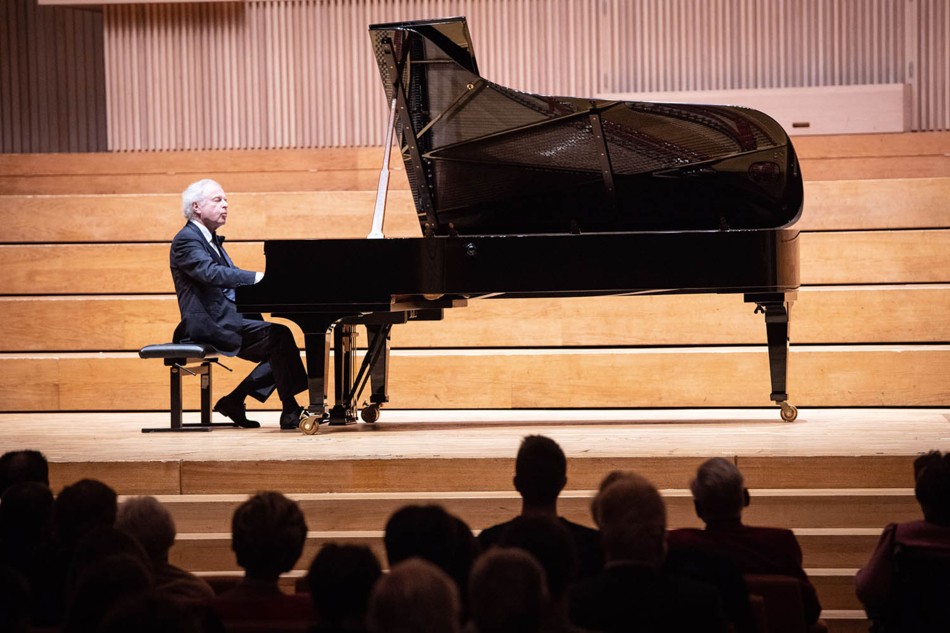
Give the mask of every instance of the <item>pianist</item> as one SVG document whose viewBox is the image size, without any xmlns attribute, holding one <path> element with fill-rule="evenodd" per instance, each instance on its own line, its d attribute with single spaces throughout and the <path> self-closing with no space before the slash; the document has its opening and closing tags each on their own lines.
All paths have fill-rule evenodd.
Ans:
<svg viewBox="0 0 950 633">
<path fill-rule="evenodd" d="M 171 242 L 170 264 L 182 320 L 173 334 L 175 342 L 188 341 L 213 345 L 222 355 L 233 356 L 259 363 L 252 372 L 229 394 L 217 401 L 213 408 L 242 428 L 258 428 L 261 424 L 246 417 L 245 400 L 249 395 L 263 403 L 276 387 L 282 406 L 281 429 L 296 429 L 301 410 L 294 396 L 307 388 L 306 372 L 292 334 L 286 326 L 264 321 L 260 315 L 238 314 L 234 301 L 236 287 L 258 283 L 264 274 L 235 267 L 223 246 L 224 237 L 216 235 L 216 230 L 226 223 L 228 212 L 227 197 L 221 186 L 213 180 L 205 179 L 191 184 L 182 194 L 183 213 L 187 221 Z"/>
</svg>

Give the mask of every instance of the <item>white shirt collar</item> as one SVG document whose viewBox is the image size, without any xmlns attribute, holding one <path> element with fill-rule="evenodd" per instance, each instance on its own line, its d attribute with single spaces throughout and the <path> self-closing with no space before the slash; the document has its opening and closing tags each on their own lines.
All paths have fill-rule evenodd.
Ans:
<svg viewBox="0 0 950 633">
<path fill-rule="evenodd" d="M 190 222 L 197 226 L 200 231 L 204 237 L 209 243 L 213 244 L 212 240 L 212 236 L 210 231 L 207 227 L 197 220 L 191 219 Z"/>
</svg>

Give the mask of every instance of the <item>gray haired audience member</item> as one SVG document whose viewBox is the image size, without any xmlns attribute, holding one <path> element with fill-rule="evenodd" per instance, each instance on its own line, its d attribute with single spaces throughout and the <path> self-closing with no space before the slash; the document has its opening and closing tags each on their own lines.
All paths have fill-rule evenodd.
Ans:
<svg viewBox="0 0 950 633">
<path fill-rule="evenodd" d="M 571 621 L 579 626 L 606 633 L 629 633 L 641 631 L 663 631 L 667 633 L 723 632 L 728 630 L 716 589 L 706 584 L 665 572 L 662 567 L 665 556 L 666 512 L 663 500 L 655 486 L 646 479 L 633 473 L 624 473 L 619 476 L 611 474 L 609 483 L 602 485 L 591 506 L 603 537 L 606 565 L 598 576 L 579 582 L 572 593 L 570 608 Z"/>
<path fill-rule="evenodd" d="M 805 621 L 817 632 L 826 628 L 819 620 L 821 609 L 817 594 L 802 566 L 803 558 L 800 546 L 794 533 L 785 528 L 748 526 L 742 523 L 742 511 L 750 504 L 750 496 L 741 473 L 733 461 L 719 456 L 704 461 L 697 470 L 696 476 L 690 483 L 696 514 L 706 525 L 705 529 L 687 528 L 672 530 L 668 535 L 670 550 L 696 550 L 727 557 L 744 574 L 777 574 L 796 578 L 801 588 Z"/>
<path fill-rule="evenodd" d="M 152 496 L 140 496 L 125 500 L 118 507 L 115 526 L 133 537 L 141 544 L 151 561 L 156 592 L 187 600 L 204 601 L 214 597 L 214 592 L 208 583 L 192 574 L 169 563 L 168 556 L 176 537 L 176 528 L 171 514 L 165 506 Z"/>
<path fill-rule="evenodd" d="M 371 633 L 457 633 L 460 629 L 461 606 L 456 583 L 436 565 L 420 558 L 410 558 L 395 565 L 377 582 L 370 600 L 368 619 L 368 627 Z"/>
</svg>

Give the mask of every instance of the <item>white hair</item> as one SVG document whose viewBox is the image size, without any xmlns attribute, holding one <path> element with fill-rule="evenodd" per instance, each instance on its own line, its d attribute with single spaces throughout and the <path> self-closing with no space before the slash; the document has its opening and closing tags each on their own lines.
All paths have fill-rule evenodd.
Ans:
<svg viewBox="0 0 950 633">
<path fill-rule="evenodd" d="M 212 186 L 221 186 L 215 181 L 207 178 L 195 182 L 189 185 L 182 194 L 182 209 L 184 217 L 188 220 L 192 219 L 194 209 L 193 208 L 194 204 L 202 202 L 205 198 L 205 192 Z"/>
<path fill-rule="evenodd" d="M 705 511 L 711 516 L 731 516 L 740 513 L 744 505 L 744 478 L 736 465 L 730 460 L 720 457 L 716 457 L 707 460 L 697 470 L 696 478 L 690 482 L 690 488 L 694 499 L 702 505 Z"/>
</svg>

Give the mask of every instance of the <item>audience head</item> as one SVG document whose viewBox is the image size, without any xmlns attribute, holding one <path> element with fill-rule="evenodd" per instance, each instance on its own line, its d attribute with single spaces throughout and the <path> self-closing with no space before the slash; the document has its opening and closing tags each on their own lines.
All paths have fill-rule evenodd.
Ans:
<svg viewBox="0 0 950 633">
<path fill-rule="evenodd" d="M 11 485 L 3 494 L 0 504 L 0 543 L 6 549 L 23 547 L 25 544 L 45 541 L 49 534 L 53 500 L 53 496 L 48 486 L 32 481 L 25 481 Z"/>
<path fill-rule="evenodd" d="M 307 526 L 304 515 L 297 503 L 278 492 L 261 492 L 251 497 L 236 509 L 232 518 L 232 547 L 239 565 L 245 569 L 247 577 L 274 581 L 283 573 L 290 571 L 302 553 L 307 533 Z"/>
<path fill-rule="evenodd" d="M 127 499 L 118 506 L 115 527 L 131 535 L 140 543 L 153 563 L 167 563 L 168 553 L 174 543 L 176 535 L 176 528 L 171 514 L 164 505 L 152 496 L 140 496 Z"/>
<path fill-rule="evenodd" d="M 944 454 L 938 451 L 932 451 L 920 456 L 914 461 L 915 483 L 915 495 L 927 521 L 941 525 L 950 526 L 950 453 Z"/>
<path fill-rule="evenodd" d="M 142 546 L 134 537 L 111 526 L 101 525 L 92 528 L 78 540 L 72 552 L 66 582 L 67 600 L 68 600 L 88 570 L 95 567 L 104 559 L 115 556 L 125 556 L 138 562 L 151 576 L 152 570 L 151 563 L 147 554 Z"/>
<path fill-rule="evenodd" d="M 555 441 L 547 437 L 539 435 L 531 435 L 524 438 L 516 457 L 514 483 L 515 488 L 523 498 L 526 504 L 537 506 L 549 506 L 555 503 L 566 482 L 566 472 L 567 464 L 565 454 Z"/>
<path fill-rule="evenodd" d="M 68 549 L 72 549 L 80 538 L 94 528 L 100 526 L 114 526 L 117 507 L 117 496 L 114 490 L 100 481 L 91 479 L 84 479 L 64 488 L 56 498 L 53 505 L 53 532 L 58 541 Z"/>
<path fill-rule="evenodd" d="M 470 578 L 469 605 L 471 616 L 479 633 L 532 633 L 540 630 L 547 605 L 547 591 L 543 570 L 537 561 L 528 553 L 520 549 L 494 547 L 476 561 Z"/>
<path fill-rule="evenodd" d="M 369 547 L 354 545 L 329 543 L 323 546 L 311 563 L 307 577 L 307 583 L 318 623 L 325 626 L 357 628 L 364 624 L 370 596 L 374 586 L 382 574 L 380 563 Z"/>
<path fill-rule="evenodd" d="M 663 500 L 655 486 L 644 477 L 631 473 L 612 481 L 596 495 L 594 504 L 597 514 L 597 522 L 601 530 L 606 558 L 610 561 L 632 562 L 658 568 L 664 560 L 666 544 L 666 512 Z"/>
<path fill-rule="evenodd" d="M 370 631 L 374 633 L 458 633 L 460 626 L 460 600 L 455 582 L 437 566 L 419 558 L 410 558 L 393 566 L 388 574 L 382 576 L 376 584 L 370 600 L 367 622 Z"/>
<path fill-rule="evenodd" d="M 16 450 L 4 453 L 0 458 L 0 496 L 4 493 L 8 487 L 16 483 L 30 481 L 49 486 L 48 460 L 41 452 L 34 450 Z"/>
<path fill-rule="evenodd" d="M 578 566 L 576 546 L 569 530 L 558 520 L 540 516 L 520 516 L 513 520 L 501 535 L 498 544 L 503 547 L 517 548 L 526 551 L 540 564 L 545 573 L 546 583 L 551 599 L 556 602 L 562 602 L 566 597 L 567 589 L 576 577 Z"/>
<path fill-rule="evenodd" d="M 62 629 L 63 633 L 84 633 L 97 630 L 100 624 L 112 607 L 127 597 L 148 592 L 152 587 L 152 580 L 150 572 L 140 559 L 130 554 L 116 553 L 97 559 L 82 570 L 71 593 L 67 603 L 66 618 Z"/>
<path fill-rule="evenodd" d="M 720 457 L 714 457 L 701 464 L 697 471 L 696 477 L 691 481 L 690 486 L 697 515 L 705 522 L 740 520 L 743 509 L 749 504 L 748 490 L 745 488 L 743 476 L 733 461 Z"/>
<path fill-rule="evenodd" d="M 419 557 L 435 564 L 452 577 L 457 584 L 460 592 L 464 592 L 471 566 L 478 552 L 477 540 L 467 524 L 438 505 L 407 505 L 392 514 L 385 527 L 384 542 L 388 560 L 391 567 L 411 557 Z"/>
</svg>

